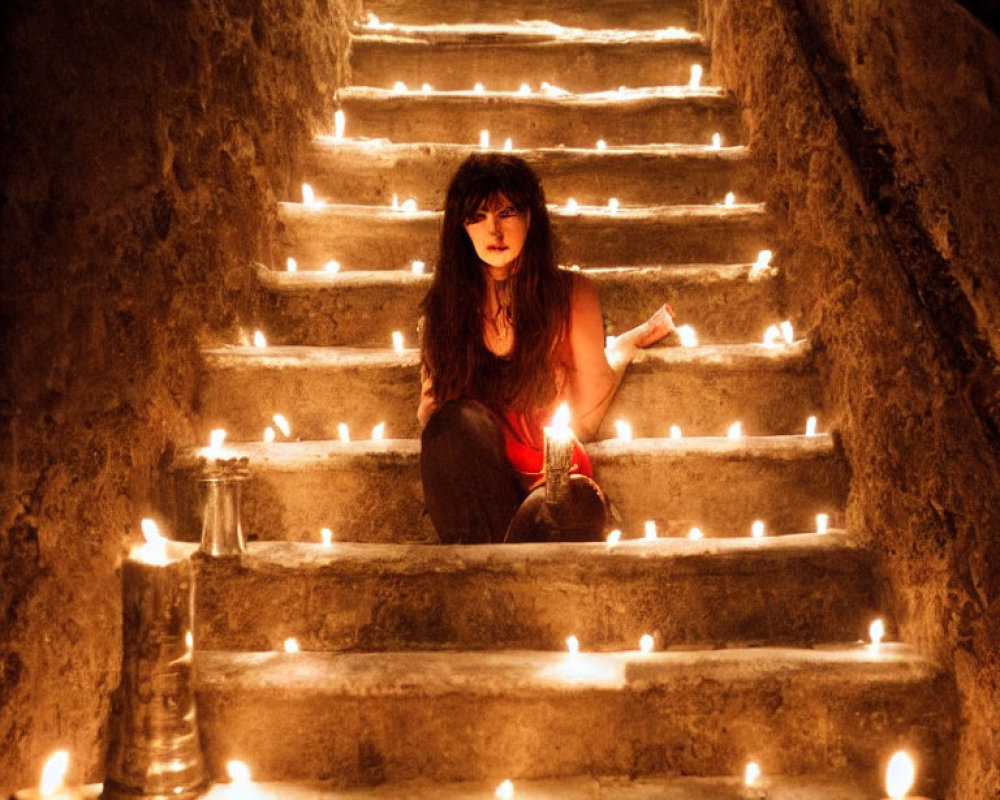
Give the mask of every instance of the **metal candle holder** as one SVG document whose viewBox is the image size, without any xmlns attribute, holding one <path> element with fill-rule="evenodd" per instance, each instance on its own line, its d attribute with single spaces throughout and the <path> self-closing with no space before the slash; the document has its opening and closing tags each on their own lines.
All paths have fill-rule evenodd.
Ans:
<svg viewBox="0 0 1000 800">
<path fill-rule="evenodd" d="M 247 457 L 225 459 L 212 459 L 204 461 L 200 481 L 204 487 L 204 500 L 203 523 L 200 549 L 202 553 L 214 557 L 242 555 L 246 549 L 241 525 L 240 504 L 242 483 L 249 477 L 249 461 Z"/>
</svg>

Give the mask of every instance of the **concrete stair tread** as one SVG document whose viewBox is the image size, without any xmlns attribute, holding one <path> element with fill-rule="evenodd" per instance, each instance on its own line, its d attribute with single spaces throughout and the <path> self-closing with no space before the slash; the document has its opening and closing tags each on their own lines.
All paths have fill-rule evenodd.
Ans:
<svg viewBox="0 0 1000 800">
<path fill-rule="evenodd" d="M 558 42 L 586 43 L 592 45 L 631 43 L 670 43 L 707 45 L 704 36 L 700 33 L 679 28 L 668 28 L 648 30 L 637 30 L 622 28 L 601 29 L 566 26 L 542 20 L 518 21 L 518 22 L 410 24 L 383 22 L 377 27 L 365 22 L 354 24 L 352 41 L 373 40 L 391 42 L 401 41 L 434 44 L 451 44 L 462 47 L 512 42 L 537 42 L 541 43 Z"/>
<path fill-rule="evenodd" d="M 620 158 L 637 156 L 670 159 L 693 158 L 714 161 L 748 160 L 750 151 L 743 145 L 733 145 L 715 149 L 702 144 L 678 143 L 659 143 L 616 145 L 607 144 L 603 150 L 592 147 L 554 146 L 535 147 L 519 150 L 516 146 L 512 151 L 534 166 L 563 161 L 593 161 L 595 168 L 605 168 Z M 328 156 L 343 154 L 347 157 L 376 161 L 387 160 L 393 162 L 404 156 L 421 156 L 450 155 L 459 160 L 483 149 L 477 144 L 442 142 L 395 142 L 388 139 L 347 137 L 338 139 L 332 134 L 318 134 L 313 141 L 313 151 Z"/>
<path fill-rule="evenodd" d="M 413 105 L 435 104 L 444 106 L 473 103 L 486 103 L 498 111 L 507 105 L 540 109 L 547 107 L 571 107 L 586 110 L 638 108 L 655 108 L 666 103 L 721 108 L 731 110 L 735 108 L 734 100 L 724 87 L 675 85 L 624 87 L 598 91 L 551 93 L 534 92 L 530 95 L 522 95 L 517 90 L 501 91 L 486 89 L 479 93 L 472 88 L 442 91 L 435 89 L 426 92 L 412 86 L 405 93 L 391 88 L 362 85 L 351 85 L 340 90 L 339 97 L 342 102 L 366 100 L 391 100 Z"/>
</svg>

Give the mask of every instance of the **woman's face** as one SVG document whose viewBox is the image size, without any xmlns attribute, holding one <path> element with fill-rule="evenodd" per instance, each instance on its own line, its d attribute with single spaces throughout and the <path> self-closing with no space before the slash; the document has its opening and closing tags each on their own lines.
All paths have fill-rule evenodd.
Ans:
<svg viewBox="0 0 1000 800">
<path fill-rule="evenodd" d="M 529 212 L 519 212 L 504 195 L 500 194 L 484 202 L 464 225 L 477 254 L 495 280 L 504 280 L 511 274 L 523 249 L 530 222 Z"/>
</svg>

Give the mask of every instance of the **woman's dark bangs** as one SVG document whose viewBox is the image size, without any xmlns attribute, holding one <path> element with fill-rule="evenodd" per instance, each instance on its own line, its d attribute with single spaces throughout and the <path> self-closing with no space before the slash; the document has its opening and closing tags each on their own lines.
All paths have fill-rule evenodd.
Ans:
<svg viewBox="0 0 1000 800">
<path fill-rule="evenodd" d="M 471 182 L 462 202 L 462 218 L 464 223 L 471 222 L 475 213 L 485 204 L 489 206 L 492 198 L 502 194 L 520 213 L 524 213 L 532 208 L 531 190 L 514 170 L 501 167 L 494 171 L 483 173 Z"/>
</svg>

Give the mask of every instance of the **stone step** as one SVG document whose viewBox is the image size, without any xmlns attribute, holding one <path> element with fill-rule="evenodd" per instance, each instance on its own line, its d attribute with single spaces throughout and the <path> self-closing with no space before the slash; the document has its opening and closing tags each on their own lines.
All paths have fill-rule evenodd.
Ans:
<svg viewBox="0 0 1000 800">
<path fill-rule="evenodd" d="M 320 271 L 283 272 L 260 265 L 254 270 L 261 299 L 259 325 L 273 344 L 363 346 L 384 345 L 396 329 L 410 333 L 416 330 L 420 303 L 430 284 L 431 274 L 415 275 L 409 270 L 349 271 L 332 274 Z M 750 264 L 698 264 L 584 269 L 598 290 L 609 333 L 620 333 L 643 321 L 661 302 L 668 301 L 678 314 L 678 321 L 694 326 L 700 343 L 711 344 L 761 341 L 765 329 L 781 319 L 774 276 L 750 280 Z M 431 269 L 433 255 L 426 264 Z"/>
<path fill-rule="evenodd" d="M 550 20 L 559 25 L 597 29 L 619 28 L 648 30 L 676 27 L 694 30 L 698 23 L 698 9 L 696 0 L 587 0 L 543 0 L 536 2 L 521 0 L 478 0 L 472 4 L 465 0 L 365 0 L 365 11 L 375 13 L 383 23 L 418 25 L 432 23 L 508 23 L 512 20 Z"/>
<path fill-rule="evenodd" d="M 576 654 L 521 651 L 354 654 L 195 652 L 195 689 L 202 743 L 211 774 L 222 775 L 229 758 L 245 760 L 259 780 L 323 780 L 335 785 L 370 785 L 406 780 L 449 781 L 550 778 L 586 774 L 643 775 L 657 773 L 709 776 L 740 773 L 750 758 L 763 764 L 768 774 L 871 774 L 901 745 L 920 763 L 925 788 L 938 791 L 946 784 L 948 759 L 954 747 L 951 718 L 953 695 L 946 674 L 902 645 L 883 645 L 878 653 L 858 644 L 810 650 L 773 648 L 688 652 Z"/>
<path fill-rule="evenodd" d="M 489 130 L 492 144 L 501 147 L 508 137 L 516 148 L 563 146 L 592 147 L 601 139 L 611 146 L 659 143 L 684 143 L 710 146 L 714 132 L 720 133 L 723 147 L 740 144 L 739 120 L 733 98 L 718 88 L 657 87 L 557 97 L 491 92 L 396 92 L 382 88 L 354 86 L 340 91 L 339 98 L 352 136 L 389 139 L 395 142 L 441 142 L 479 144 L 481 130 Z"/>
<path fill-rule="evenodd" d="M 763 203 L 731 206 L 663 206 L 624 208 L 613 214 L 608 208 L 582 207 L 578 213 L 567 212 L 564 207 L 550 210 L 554 232 L 560 244 L 557 251 L 564 264 L 585 262 L 596 267 L 623 263 L 754 262 L 758 252 L 772 245 L 770 219 Z M 333 259 L 346 269 L 408 269 L 414 259 L 429 261 L 438 248 L 442 213 L 435 211 L 404 212 L 387 206 L 337 205 L 311 206 L 301 203 L 279 203 L 283 259 L 293 256 L 300 269 L 321 269 Z"/>
<path fill-rule="evenodd" d="M 645 520 L 655 520 L 662 536 L 686 536 L 693 525 L 701 528 L 705 536 L 745 536 L 756 519 L 764 521 L 770 534 L 783 534 L 815 531 L 815 514 L 828 512 L 831 528 L 841 525 L 849 477 L 843 460 L 830 435 L 781 437 L 641 439 L 628 442 L 606 441 L 587 445 L 598 480 L 622 516 L 626 538 L 643 536 Z M 437 541 L 429 521 L 423 514 L 418 440 L 326 441 L 233 444 L 232 453 L 250 458 L 251 477 L 243 488 L 243 529 L 249 540 L 318 541 L 321 528 L 329 527 L 340 541 L 385 542 Z M 156 501 L 164 517 L 177 521 L 178 538 L 196 538 L 201 530 L 198 479 L 200 449 L 181 452 L 158 487 L 164 492 Z"/>
<path fill-rule="evenodd" d="M 820 537 L 813 535 L 652 543 L 503 545 L 473 547 L 413 545 L 254 543 L 243 559 L 197 559 L 196 638 L 199 648 L 211 650 L 280 650 L 286 638 L 295 637 L 302 650 L 489 650 L 500 649 L 565 650 L 567 636 L 576 635 L 586 651 L 635 650 L 643 634 L 653 634 L 658 649 L 857 640 L 864 637 L 871 621 L 879 616 L 869 555 L 850 545 L 842 532 Z"/>
<path fill-rule="evenodd" d="M 412 89 L 420 89 L 425 83 L 440 91 L 468 91 L 478 82 L 491 91 L 517 92 L 524 83 L 533 91 L 546 93 L 541 81 L 549 83 L 548 91 L 588 92 L 615 89 L 620 85 L 639 86 L 688 85 L 693 64 L 702 66 L 702 81 L 709 85 L 711 54 L 701 34 L 684 31 L 660 31 L 590 30 L 566 28 L 542 22 L 528 23 L 395 26 L 391 29 L 357 26 L 351 40 L 351 79 L 353 84 L 391 89 L 399 80 Z"/>
<path fill-rule="evenodd" d="M 420 394 L 419 353 L 415 348 L 397 354 L 393 349 L 268 346 L 219 348 L 203 351 L 206 369 L 200 395 L 203 441 L 211 429 L 224 427 L 235 442 L 259 440 L 277 411 L 289 419 L 293 438 L 308 440 L 336 438 L 340 421 L 360 434 L 383 422 L 388 439 L 419 438 L 420 430 L 415 416 Z M 615 420 L 627 420 L 638 438 L 667 437 L 674 423 L 690 436 L 724 436 L 732 423 L 741 419 L 744 431 L 751 435 L 803 433 L 808 416 L 816 414 L 821 400 L 806 340 L 792 346 L 736 345 L 649 348 L 637 354 L 598 433 L 598 440 L 616 437 Z M 407 330 L 406 336 L 412 348 L 417 334 Z"/>
<path fill-rule="evenodd" d="M 630 148 L 546 148 L 514 151 L 536 170 L 549 197 L 562 201 L 571 196 L 583 204 L 602 206 L 613 196 L 624 206 L 667 204 L 721 204 L 729 191 L 743 204 L 758 197 L 747 149 L 739 146 L 715 150 L 696 145 L 662 145 Z M 415 199 L 421 208 L 442 209 L 448 183 L 462 161 L 481 149 L 475 144 L 395 143 L 376 140 L 337 139 L 330 135 L 314 139 L 301 180 L 310 183 L 319 199 L 335 203 L 390 204 L 392 196 Z"/>
</svg>

